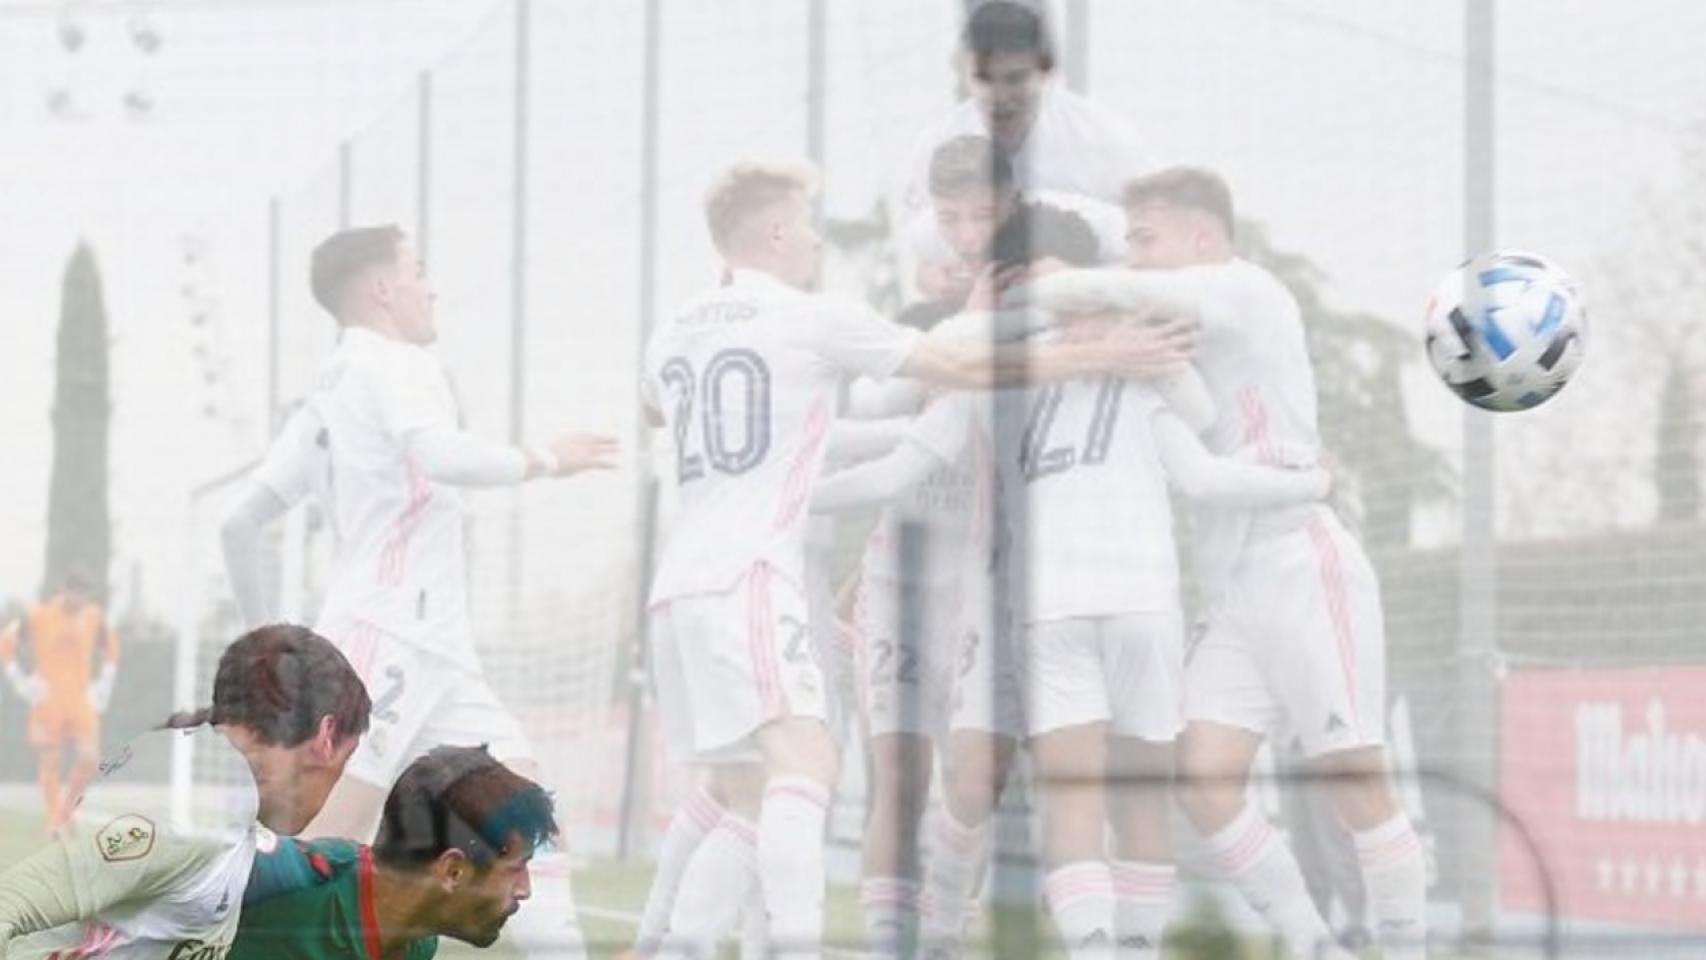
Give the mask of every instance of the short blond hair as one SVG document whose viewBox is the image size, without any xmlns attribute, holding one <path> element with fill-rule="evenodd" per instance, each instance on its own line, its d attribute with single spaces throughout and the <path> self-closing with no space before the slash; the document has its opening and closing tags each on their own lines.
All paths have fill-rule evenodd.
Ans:
<svg viewBox="0 0 1706 960">
<path fill-rule="evenodd" d="M 1231 192 L 1225 180 L 1218 174 L 1205 168 L 1180 166 L 1167 169 L 1130 181 L 1125 188 L 1123 199 L 1127 210 L 1151 204 L 1158 204 L 1197 211 L 1208 214 L 1218 221 L 1228 237 L 1234 236 L 1235 214 Z"/>
<path fill-rule="evenodd" d="M 803 161 L 785 163 L 763 162 L 744 162 L 735 164 L 717 178 L 707 192 L 705 202 L 706 218 L 713 243 L 720 252 L 727 253 L 734 237 L 754 214 L 798 191 L 812 197 L 817 190 L 818 172 L 812 164 Z"/>
</svg>

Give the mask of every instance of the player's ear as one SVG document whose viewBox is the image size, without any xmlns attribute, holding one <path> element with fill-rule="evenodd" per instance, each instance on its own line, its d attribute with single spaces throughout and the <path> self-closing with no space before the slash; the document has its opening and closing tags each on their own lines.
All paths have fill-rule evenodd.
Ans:
<svg viewBox="0 0 1706 960">
<path fill-rule="evenodd" d="M 444 893 L 453 893 L 473 877 L 473 865 L 460 849 L 449 849 L 440 854 L 433 863 L 432 870 L 436 883 Z"/>
<path fill-rule="evenodd" d="M 328 714 L 321 717 L 312 740 L 313 746 L 312 752 L 317 761 L 328 765 L 336 761 L 339 745 L 339 731 L 336 720 L 332 715 Z"/>
</svg>

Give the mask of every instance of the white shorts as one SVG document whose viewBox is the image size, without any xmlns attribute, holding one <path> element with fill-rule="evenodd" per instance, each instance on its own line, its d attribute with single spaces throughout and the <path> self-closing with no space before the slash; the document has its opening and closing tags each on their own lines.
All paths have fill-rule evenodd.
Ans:
<svg viewBox="0 0 1706 960">
<path fill-rule="evenodd" d="M 958 650 L 962 643 L 962 606 L 957 578 L 922 585 L 916 593 L 918 609 L 910 611 L 918 623 L 902 623 L 901 584 L 868 576 L 861 581 L 855 609 L 856 642 L 855 663 L 859 707 L 865 719 L 867 736 L 910 734 L 936 737 L 946 732 Z"/>
<path fill-rule="evenodd" d="M 1018 650 L 1011 612 L 1005 608 L 993 611 L 986 596 L 974 591 L 967 597 L 960 623 L 948 724 L 950 731 L 982 732 L 1019 740 L 1025 734 L 1024 673 L 1022 653 Z"/>
<path fill-rule="evenodd" d="M 654 676 L 666 734 L 672 745 L 701 763 L 752 762 L 751 735 L 766 724 L 788 717 L 811 717 L 827 723 L 829 698 L 817 644 L 810 626 L 804 587 L 774 573 L 771 567 L 760 562 L 726 592 L 677 597 L 651 607 Z"/>
<path fill-rule="evenodd" d="M 1255 537 L 1245 547 L 1226 592 L 1208 613 L 1189 651 L 1186 678 L 1188 720 L 1214 722 L 1272 736 L 1285 744 L 1296 738 L 1307 757 L 1384 743 L 1385 683 L 1384 628 L 1378 580 L 1361 546 L 1328 510 L 1321 510 L 1296 530 Z"/>
<path fill-rule="evenodd" d="M 1026 629 L 1029 733 L 1034 736 L 1071 727 L 1106 721 L 1112 734 L 1160 742 L 1172 741 L 1182 728 L 1183 670 L 1183 617 L 1176 611 L 1062 619 L 1031 624 Z"/>
<path fill-rule="evenodd" d="M 403 640 L 363 621 L 357 621 L 334 641 L 362 679 L 372 702 L 370 728 L 345 767 L 345 775 L 381 788 L 389 788 L 406 765 L 438 746 L 488 746 L 495 757 L 506 762 L 534 762 L 536 758 L 516 716 L 500 702 L 481 673 L 432 651 L 427 646 Z"/>
</svg>

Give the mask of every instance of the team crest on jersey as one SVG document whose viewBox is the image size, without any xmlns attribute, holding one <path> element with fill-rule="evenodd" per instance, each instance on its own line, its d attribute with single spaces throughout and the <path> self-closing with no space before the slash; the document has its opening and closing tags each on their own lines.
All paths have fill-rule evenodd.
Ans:
<svg viewBox="0 0 1706 960">
<path fill-rule="evenodd" d="M 156 827 L 148 818 L 134 814 L 126 814 L 110 822 L 96 834 L 96 843 L 101 857 L 108 862 L 122 862 L 138 860 L 148 855 L 154 846 Z"/>
</svg>

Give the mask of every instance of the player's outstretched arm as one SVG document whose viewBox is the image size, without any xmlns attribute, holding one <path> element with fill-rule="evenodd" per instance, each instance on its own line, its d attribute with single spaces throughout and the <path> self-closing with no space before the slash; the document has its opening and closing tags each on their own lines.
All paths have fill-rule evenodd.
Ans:
<svg viewBox="0 0 1706 960">
<path fill-rule="evenodd" d="M 832 463 L 856 463 L 882 456 L 891 450 L 904 438 L 912 423 L 910 417 L 894 416 L 880 419 L 837 418 L 832 424 L 827 440 L 826 457 Z"/>
<path fill-rule="evenodd" d="M 945 462 L 919 444 L 903 441 L 885 455 L 831 475 L 819 481 L 813 492 L 811 504 L 813 512 L 832 513 L 888 502 L 920 483 Z"/>
<path fill-rule="evenodd" d="M 1201 322 L 1204 316 L 1200 280 L 1187 270 L 1142 270 L 1120 267 L 1101 267 L 1060 270 L 1034 279 L 1024 287 L 1024 295 L 1031 306 L 1050 311 L 1141 311 L 1166 317 Z"/>
<path fill-rule="evenodd" d="M 817 512 L 835 512 L 888 502 L 921 483 L 936 470 L 957 461 L 963 452 L 972 424 L 967 396 L 947 396 L 934 403 L 911 424 L 905 435 L 883 456 L 833 474 L 819 481 L 813 492 L 812 509 Z"/>
<path fill-rule="evenodd" d="M 1172 486 L 1193 500 L 1227 506 L 1254 509 L 1298 504 L 1325 498 L 1331 486 L 1330 474 L 1320 468 L 1292 469 L 1248 464 L 1212 454 L 1192 432 L 1171 412 L 1164 408 L 1154 413 L 1151 422 L 1157 450 Z"/>
<path fill-rule="evenodd" d="M 276 620 L 262 577 L 262 542 L 265 529 L 289 510 L 289 505 L 265 484 L 255 483 L 221 524 L 221 547 L 227 573 L 236 598 L 239 611 L 247 626 L 256 627 Z"/>
<path fill-rule="evenodd" d="M 1169 322 L 1158 324 L 1124 325 L 1096 340 L 1038 345 L 964 343 L 933 335 L 920 339 L 898 373 L 949 387 L 985 388 L 1054 382 L 1078 377 L 1106 374 L 1138 378 L 1153 378 L 1177 373 L 1188 360 L 1194 347 L 1194 326 L 1184 322 Z"/>
<path fill-rule="evenodd" d="M 512 485 L 540 477 L 565 476 L 591 469 L 608 469 L 613 467 L 618 444 L 615 438 L 603 435 L 580 433 L 562 434 L 545 447 L 521 448 L 487 440 L 446 424 L 434 424 L 408 432 L 405 443 L 409 455 L 433 481 L 454 486 L 480 487 Z"/>
</svg>

